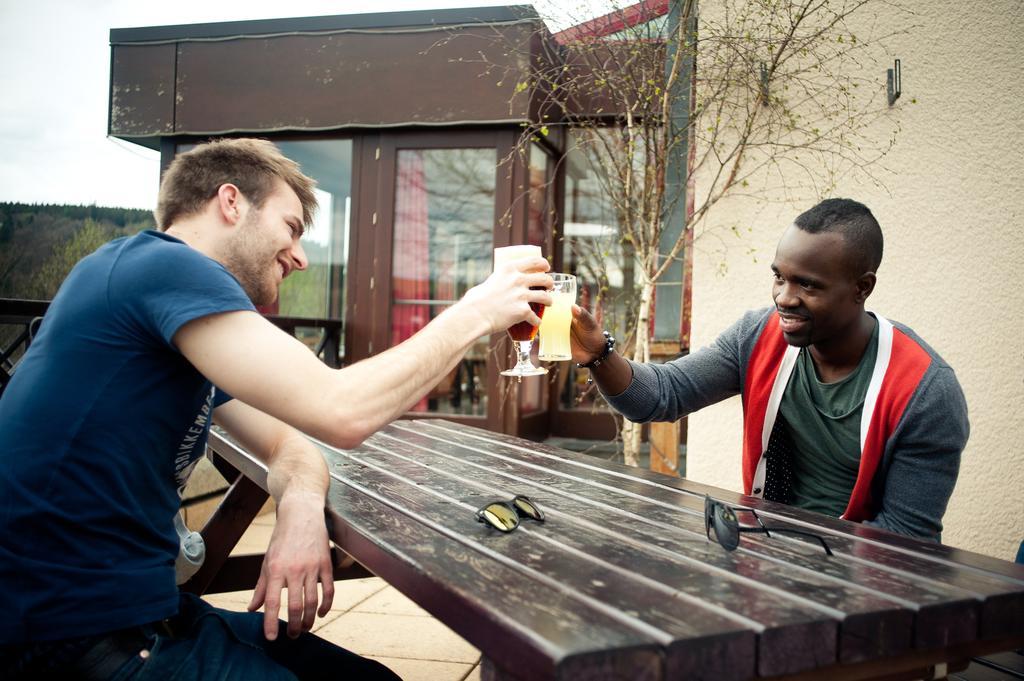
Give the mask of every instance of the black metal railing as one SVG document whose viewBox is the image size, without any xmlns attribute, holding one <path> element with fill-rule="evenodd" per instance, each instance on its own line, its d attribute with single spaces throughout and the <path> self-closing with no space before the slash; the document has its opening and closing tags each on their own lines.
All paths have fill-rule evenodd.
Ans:
<svg viewBox="0 0 1024 681">
<path fill-rule="evenodd" d="M 333 368 L 340 368 L 342 361 L 342 343 L 343 321 L 336 319 L 328 319 L 297 317 L 290 317 L 275 315 L 265 315 L 267 319 L 283 330 L 301 340 L 306 340 L 302 332 L 306 330 L 320 330 L 319 338 L 309 345 L 311 349 L 324 363 Z"/>
<path fill-rule="evenodd" d="M 0 395 L 6 387 L 15 369 L 37 333 L 41 321 L 49 304 L 49 301 L 10 299 L 0 298 Z"/>
</svg>

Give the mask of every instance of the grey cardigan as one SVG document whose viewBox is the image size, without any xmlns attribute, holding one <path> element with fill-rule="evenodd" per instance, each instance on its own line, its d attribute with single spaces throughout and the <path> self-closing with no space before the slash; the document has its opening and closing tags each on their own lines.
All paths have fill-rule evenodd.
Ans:
<svg viewBox="0 0 1024 681">
<path fill-rule="evenodd" d="M 845 516 L 902 534 L 938 540 L 942 529 L 941 521 L 958 475 L 960 456 L 970 434 L 966 402 L 954 372 L 937 353 L 906 326 L 874 315 L 880 324 L 879 357 L 865 404 L 861 436 L 864 480 L 859 479 Z M 766 482 L 765 453 L 785 385 L 798 349 L 783 345 L 774 308 L 766 308 L 746 313 L 708 347 L 664 364 L 631 363 L 634 377 L 625 392 L 605 399 L 632 422 L 674 421 L 694 411 L 740 393 L 744 402 L 744 492 L 760 497 Z M 881 423 L 892 406 L 891 393 L 903 390 L 904 399 L 891 423 Z M 874 411 L 880 412 L 876 423 L 871 420 Z"/>
</svg>

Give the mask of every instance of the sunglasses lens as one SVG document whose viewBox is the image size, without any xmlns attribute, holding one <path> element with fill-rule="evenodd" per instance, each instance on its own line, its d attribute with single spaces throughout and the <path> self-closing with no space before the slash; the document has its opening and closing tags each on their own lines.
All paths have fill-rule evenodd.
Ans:
<svg viewBox="0 0 1024 681">
<path fill-rule="evenodd" d="M 544 515 L 540 508 L 527 497 L 521 495 L 514 498 L 513 503 L 518 512 L 535 520 L 540 521 L 544 521 Z"/>
<path fill-rule="evenodd" d="M 496 529 L 505 532 L 509 532 L 515 529 L 519 523 L 518 517 L 514 510 L 506 504 L 500 503 L 493 503 L 481 509 L 481 517 Z"/>
<path fill-rule="evenodd" d="M 718 542 L 727 550 L 731 551 L 737 549 L 739 542 L 739 536 L 738 521 L 734 512 L 727 506 L 716 504 L 714 511 L 713 525 Z"/>
<path fill-rule="evenodd" d="M 705 498 L 705 505 L 704 514 L 706 535 L 710 540 L 710 533 L 711 531 L 715 505 L 710 496 L 706 495 Z"/>
</svg>

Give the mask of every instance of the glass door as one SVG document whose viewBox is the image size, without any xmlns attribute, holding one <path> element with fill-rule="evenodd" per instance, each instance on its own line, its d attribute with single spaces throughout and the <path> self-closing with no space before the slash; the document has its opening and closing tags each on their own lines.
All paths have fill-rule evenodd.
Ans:
<svg viewBox="0 0 1024 681">
<path fill-rule="evenodd" d="M 391 251 L 390 346 L 397 345 L 421 329 L 445 308 L 460 299 L 467 289 L 484 280 L 490 274 L 495 216 L 496 148 L 397 148 L 395 158 L 392 246 Z M 473 344 L 462 361 L 433 390 L 411 409 L 413 413 L 486 417 L 488 410 L 488 337 L 482 337 Z"/>
<path fill-rule="evenodd" d="M 623 351 L 633 320 L 627 317 L 627 302 L 639 295 L 636 279 L 636 264 L 632 250 L 620 239 L 615 210 L 608 193 L 601 171 L 571 134 L 564 162 L 565 174 L 562 210 L 563 224 L 556 248 L 561 249 L 562 269 L 577 276 L 577 303 L 591 312 L 603 328 L 608 330 L 620 341 L 619 352 Z M 588 384 L 589 372 L 569 362 L 557 387 L 557 403 L 553 409 L 551 434 L 585 439 L 610 440 L 616 436 L 615 420 L 593 384 Z"/>
<path fill-rule="evenodd" d="M 545 257 L 553 264 L 554 258 L 551 249 L 553 216 L 553 179 L 554 163 L 547 151 L 537 143 L 531 143 L 526 161 L 526 172 L 528 181 L 526 189 L 526 244 L 540 246 Z M 532 349 L 532 361 L 535 366 L 543 365 L 550 371 L 547 376 L 516 382 L 514 387 L 518 394 L 519 414 L 523 417 L 547 412 L 549 400 L 549 383 L 553 380 L 557 381 L 562 363 L 541 363 L 538 358 L 539 343 L 535 342 Z"/>
<path fill-rule="evenodd" d="M 357 140 L 359 164 L 356 193 L 359 198 L 353 236 L 354 280 L 352 297 L 360 313 L 353 312 L 354 351 L 362 358 L 405 341 L 492 272 L 493 247 L 527 243 L 541 245 L 545 255 L 552 256 L 553 190 L 554 163 L 550 154 L 539 147 L 524 154 L 517 148 L 518 129 L 494 130 L 389 131 Z M 497 373 L 511 361 L 507 332 L 477 339 L 457 367 L 407 413 L 407 417 L 439 417 L 500 432 L 543 438 L 547 433 L 551 399 L 548 376 L 518 383 Z"/>
</svg>

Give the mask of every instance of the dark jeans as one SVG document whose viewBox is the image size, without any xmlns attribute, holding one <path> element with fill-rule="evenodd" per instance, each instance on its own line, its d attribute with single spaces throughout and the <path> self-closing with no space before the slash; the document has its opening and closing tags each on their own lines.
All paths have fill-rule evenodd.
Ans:
<svg viewBox="0 0 1024 681">
<path fill-rule="evenodd" d="M 5 651 L 7 657 L 0 666 L 0 676 L 7 678 L 42 679 L 54 678 L 111 679 L 119 681 L 180 680 L 237 681 L 343 679 L 379 681 L 400 681 L 399 677 L 378 662 L 361 657 L 309 633 L 292 640 L 286 636 L 283 622 L 278 640 L 267 642 L 262 633 L 263 614 L 234 612 L 215 608 L 194 596 L 182 593 L 179 613 L 164 625 L 146 625 L 109 635 L 64 641 L 32 644 Z"/>
</svg>

